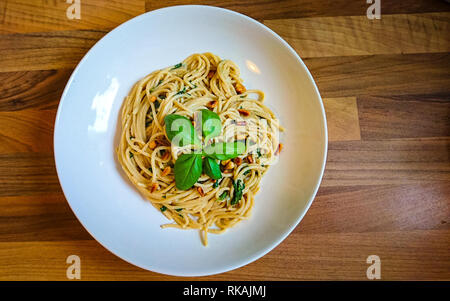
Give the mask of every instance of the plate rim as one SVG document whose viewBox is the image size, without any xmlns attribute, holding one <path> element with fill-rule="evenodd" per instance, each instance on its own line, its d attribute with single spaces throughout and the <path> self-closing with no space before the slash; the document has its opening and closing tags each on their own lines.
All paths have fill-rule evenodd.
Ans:
<svg viewBox="0 0 450 301">
<path fill-rule="evenodd" d="M 271 29 L 262 23 L 244 14 L 228 9 L 215 6 L 205 5 L 175 5 L 152 10 L 141 14 L 126 21 L 113 28 L 93 45 L 78 63 L 67 82 L 60 98 L 54 123 L 53 140 L 53 149 L 55 166 L 59 183 L 65 198 L 72 212 L 83 227 L 94 239 L 97 243 L 117 257 L 132 265 L 148 271 L 166 275 L 181 277 L 195 277 L 215 275 L 234 270 L 249 264 L 264 256 L 270 252 L 288 237 L 299 224 L 307 213 L 315 198 L 318 190 L 322 182 L 328 154 L 328 130 L 326 114 L 322 98 L 316 83 L 309 70 L 301 58 L 297 53 L 287 42 Z M 69 89 L 81 65 L 89 58 L 91 54 L 98 46 L 101 41 L 108 38 L 112 33 L 127 25 L 128 23 L 137 22 L 142 18 L 146 18 L 150 15 L 163 11 L 183 8 L 192 7 L 215 10 L 223 13 L 227 13 L 244 19 L 268 32 L 280 42 L 299 62 L 306 72 L 309 79 L 318 98 L 323 120 L 324 140 L 324 149 L 319 178 L 308 201 L 302 214 L 288 227 L 286 231 L 275 240 L 271 242 L 269 247 L 260 250 L 252 255 L 239 260 L 235 263 L 227 266 L 215 269 L 215 272 L 205 272 L 201 273 L 187 272 L 174 273 L 166 270 L 164 268 L 152 269 L 141 264 L 134 262 L 126 256 L 121 255 L 113 248 L 107 246 L 103 243 L 89 230 L 81 219 L 76 213 L 70 202 L 61 180 L 61 166 L 58 168 L 57 142 L 57 134 L 59 126 L 61 112 Z"/>
</svg>

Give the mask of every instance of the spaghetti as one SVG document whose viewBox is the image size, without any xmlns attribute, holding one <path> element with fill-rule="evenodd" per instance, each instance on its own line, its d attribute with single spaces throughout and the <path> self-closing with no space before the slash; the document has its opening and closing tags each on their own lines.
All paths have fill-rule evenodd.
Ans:
<svg viewBox="0 0 450 301">
<path fill-rule="evenodd" d="M 264 105 L 264 93 L 259 90 L 246 90 L 242 83 L 238 66 L 230 60 L 222 60 L 212 53 L 192 54 L 179 64 L 155 71 L 136 83 L 124 102 L 121 116 L 122 130 L 120 142 L 117 151 L 118 160 L 129 179 L 146 198 L 173 223 L 162 225 L 163 228 L 172 227 L 183 229 L 199 229 L 202 233 L 202 241 L 206 246 L 208 242 L 208 233 L 221 233 L 244 219 L 249 218 L 262 176 L 275 161 L 282 146 L 279 142 L 279 132 L 284 130 L 271 110 Z M 245 141 L 245 152 L 233 159 L 220 161 L 220 166 L 222 178 L 216 181 L 203 173 L 194 186 L 186 190 L 179 190 L 175 184 L 174 165 L 179 156 L 193 151 L 195 147 L 191 145 L 179 147 L 169 141 L 164 127 L 165 117 L 169 114 L 176 114 L 187 117 L 195 124 L 195 113 L 203 109 L 208 109 L 218 114 L 222 125 L 221 133 L 209 141 L 201 141 L 205 145 L 215 142 Z M 240 195 L 238 202 L 233 204 L 231 200 Z"/>
</svg>

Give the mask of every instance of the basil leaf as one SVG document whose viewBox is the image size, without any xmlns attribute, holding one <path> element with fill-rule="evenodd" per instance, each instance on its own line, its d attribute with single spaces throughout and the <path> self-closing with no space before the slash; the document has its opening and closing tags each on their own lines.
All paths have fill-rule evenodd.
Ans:
<svg viewBox="0 0 450 301">
<path fill-rule="evenodd" d="M 200 176 L 202 172 L 202 158 L 201 154 L 189 153 L 191 154 L 182 154 L 177 160 L 174 165 L 175 181 L 176 187 L 181 190 L 186 190 L 192 187 L 196 183 Z"/>
<path fill-rule="evenodd" d="M 205 157 L 203 161 L 203 169 L 206 174 L 213 179 L 217 180 L 221 178 L 222 176 L 219 164 L 213 159 L 208 157 Z"/>
<path fill-rule="evenodd" d="M 199 145 L 200 143 L 199 139 L 195 132 L 195 130 L 190 120 L 184 116 L 173 114 L 169 114 L 164 118 L 165 122 L 166 133 L 169 140 L 177 146 L 183 146 L 193 144 Z"/>
<path fill-rule="evenodd" d="M 234 192 L 233 197 L 230 203 L 231 205 L 235 205 L 236 204 L 241 200 L 243 193 L 243 189 L 245 188 L 245 184 L 244 184 L 240 179 L 233 183 L 234 188 Z"/>
<path fill-rule="evenodd" d="M 226 160 L 234 158 L 244 153 L 246 148 L 246 144 L 240 141 L 228 143 L 214 143 L 204 148 L 203 155 L 215 159 L 222 160 Z"/>
<path fill-rule="evenodd" d="M 222 125 L 220 118 L 215 112 L 206 109 L 202 109 L 200 115 L 201 113 L 201 126 L 202 134 L 206 141 L 219 135 L 220 135 L 221 131 Z"/>
</svg>

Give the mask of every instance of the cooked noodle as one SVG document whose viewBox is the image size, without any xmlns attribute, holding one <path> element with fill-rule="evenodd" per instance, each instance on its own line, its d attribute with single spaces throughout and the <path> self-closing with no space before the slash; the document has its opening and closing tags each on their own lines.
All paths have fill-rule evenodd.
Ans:
<svg viewBox="0 0 450 301">
<path fill-rule="evenodd" d="M 249 218 L 262 176 L 276 160 L 277 153 L 281 147 L 279 140 L 279 132 L 283 130 L 272 111 L 263 104 L 265 94 L 259 90 L 242 90 L 243 86 L 238 66 L 230 60 L 222 60 L 212 53 L 192 54 L 180 64 L 155 71 L 136 83 L 124 102 L 121 115 L 122 131 L 120 143 L 117 150 L 118 160 L 130 180 L 147 199 L 172 222 L 161 227 L 174 227 L 182 229 L 198 229 L 202 231 L 202 242 L 207 245 L 208 233 L 221 233 L 244 219 Z M 210 109 L 219 115 L 222 123 L 222 133 L 209 142 L 220 142 L 245 141 L 246 146 L 245 153 L 230 162 L 222 162 L 222 179 L 215 181 L 203 173 L 193 187 L 187 190 L 176 189 L 173 167 L 176 160 L 183 153 L 193 152 L 194 146 L 179 147 L 171 144 L 167 137 L 164 125 L 164 117 L 170 114 L 178 114 L 194 120 L 194 113 L 203 109 Z M 230 201 L 235 191 L 234 183 L 239 180 L 245 185 L 239 202 L 232 206 Z"/>
</svg>

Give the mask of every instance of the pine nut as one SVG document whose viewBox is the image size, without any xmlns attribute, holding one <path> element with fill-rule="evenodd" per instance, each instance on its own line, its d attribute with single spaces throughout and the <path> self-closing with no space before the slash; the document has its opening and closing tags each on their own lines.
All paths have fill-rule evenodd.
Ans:
<svg viewBox="0 0 450 301">
<path fill-rule="evenodd" d="M 163 171 L 161 174 L 162 177 L 163 175 L 163 177 L 168 175 L 171 171 L 171 167 L 167 166 Z"/>
</svg>

